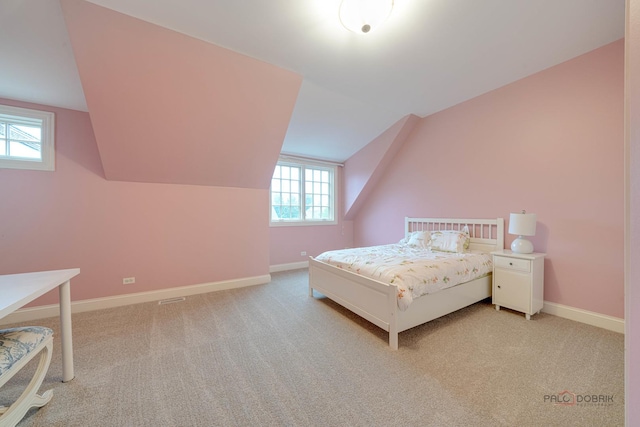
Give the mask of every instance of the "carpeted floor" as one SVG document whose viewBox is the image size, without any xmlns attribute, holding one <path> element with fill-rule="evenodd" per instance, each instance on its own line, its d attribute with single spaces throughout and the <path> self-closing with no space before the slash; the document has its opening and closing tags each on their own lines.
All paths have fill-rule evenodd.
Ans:
<svg viewBox="0 0 640 427">
<path fill-rule="evenodd" d="M 308 297 L 306 269 L 273 274 L 270 284 L 189 297 L 183 302 L 164 305 L 149 303 L 73 315 L 76 378 L 70 383 L 61 383 L 60 343 L 55 340 L 53 361 L 41 390 L 54 389 L 53 401 L 39 410 L 32 409 L 18 426 L 493 426 L 624 426 L 624 379 L 623 335 L 541 313 L 526 321 L 523 315 L 507 310 L 496 311 L 489 303 L 480 303 L 400 334 L 398 352 L 388 349 L 386 333 L 327 299 Z M 0 391 L 0 405 L 16 397 L 28 380 L 28 372 L 19 374 Z M 35 322 L 59 331 L 57 318 Z M 557 405 L 558 396 L 572 396 L 575 405 Z"/>
</svg>

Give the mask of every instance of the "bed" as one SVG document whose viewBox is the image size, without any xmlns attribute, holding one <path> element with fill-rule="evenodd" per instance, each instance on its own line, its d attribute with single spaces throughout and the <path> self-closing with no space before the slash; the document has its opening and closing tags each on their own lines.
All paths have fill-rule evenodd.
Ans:
<svg viewBox="0 0 640 427">
<path fill-rule="evenodd" d="M 398 304 L 398 287 L 334 265 L 309 257 L 309 296 L 314 297 L 314 290 L 348 309 L 389 333 L 389 346 L 394 350 L 398 350 L 398 334 L 404 331 L 478 302 L 491 296 L 491 274 L 485 274 L 478 278 L 415 298 L 406 309 L 401 310 Z M 504 248 L 504 218 L 487 219 L 415 218 L 405 217 L 405 239 L 415 235 L 417 231 L 437 232 L 445 230 L 468 231 L 468 251 L 489 253 Z"/>
</svg>

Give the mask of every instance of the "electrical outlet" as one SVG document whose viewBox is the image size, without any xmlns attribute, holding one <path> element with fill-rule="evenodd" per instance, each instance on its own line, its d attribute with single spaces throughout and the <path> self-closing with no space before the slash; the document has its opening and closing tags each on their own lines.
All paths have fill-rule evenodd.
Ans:
<svg viewBox="0 0 640 427">
<path fill-rule="evenodd" d="M 129 277 L 127 278 L 123 278 L 123 282 L 122 280 L 123 285 L 131 284 L 135 283 L 135 277 Z"/>
<path fill-rule="evenodd" d="M 305 251 L 301 251 L 301 256 L 306 256 L 307 254 L 307 252 Z"/>
</svg>

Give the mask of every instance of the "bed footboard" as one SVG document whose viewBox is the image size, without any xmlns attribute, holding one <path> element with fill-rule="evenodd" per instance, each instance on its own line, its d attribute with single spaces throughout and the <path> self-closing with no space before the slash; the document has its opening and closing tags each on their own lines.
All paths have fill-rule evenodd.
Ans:
<svg viewBox="0 0 640 427">
<path fill-rule="evenodd" d="M 312 298 L 314 289 L 334 301 L 389 333 L 389 346 L 394 350 L 398 350 L 398 334 L 404 331 L 468 306 L 491 296 L 491 275 L 486 276 L 416 299 L 406 311 L 399 311 L 397 304 L 397 288 L 323 263 L 310 258 L 309 271 L 309 294 Z"/>
<path fill-rule="evenodd" d="M 309 264 L 309 295 L 313 297 L 313 289 L 374 324 L 389 333 L 389 345 L 393 350 L 398 350 L 397 303 L 397 287 L 363 277 L 320 262 L 310 257 Z"/>
</svg>

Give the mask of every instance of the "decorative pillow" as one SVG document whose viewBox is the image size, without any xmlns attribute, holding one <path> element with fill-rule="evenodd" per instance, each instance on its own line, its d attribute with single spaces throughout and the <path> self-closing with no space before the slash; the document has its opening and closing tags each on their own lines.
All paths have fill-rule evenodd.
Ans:
<svg viewBox="0 0 640 427">
<path fill-rule="evenodd" d="M 469 248 L 470 237 L 468 227 L 466 226 L 460 230 L 451 230 L 435 231 L 431 232 L 431 237 L 430 248 L 434 251 L 451 252 L 462 253 Z"/>
<path fill-rule="evenodd" d="M 406 245 L 410 239 L 413 233 L 410 232 L 403 238 L 397 243 L 399 244 Z"/>
<path fill-rule="evenodd" d="M 399 242 L 405 244 L 405 245 L 421 248 L 428 248 L 430 239 L 430 231 L 415 231 L 417 232 L 412 232 L 404 239 Z"/>
</svg>

